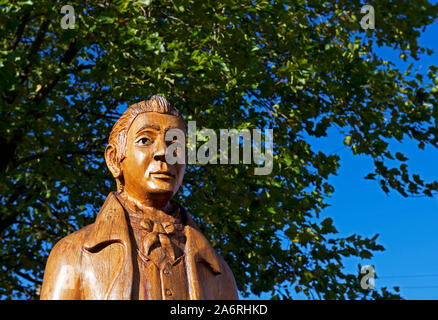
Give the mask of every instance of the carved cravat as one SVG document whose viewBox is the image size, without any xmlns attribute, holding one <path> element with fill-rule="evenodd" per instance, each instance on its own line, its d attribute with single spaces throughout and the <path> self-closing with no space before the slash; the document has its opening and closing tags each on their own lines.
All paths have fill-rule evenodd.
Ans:
<svg viewBox="0 0 438 320">
<path fill-rule="evenodd" d="M 140 229 L 146 232 L 146 234 L 142 236 L 141 242 L 141 252 L 147 256 L 149 256 L 151 251 L 155 245 L 161 245 L 162 248 L 165 254 L 169 256 L 173 262 L 176 258 L 175 251 L 172 245 L 170 237 L 172 235 L 177 231 L 183 231 L 183 225 L 178 223 L 166 222 L 155 222 L 148 218 L 142 218 L 140 224 Z"/>
<path fill-rule="evenodd" d="M 126 200 L 122 198 L 118 195 L 120 201 L 127 212 L 129 217 L 130 225 L 140 232 L 135 232 L 139 255 L 143 259 L 147 261 L 153 261 L 158 268 L 166 258 L 169 258 L 172 264 L 183 254 L 182 246 L 185 238 L 183 234 L 184 225 L 180 221 L 180 208 L 176 206 L 172 213 L 166 216 L 154 217 L 142 211 L 135 206 L 131 207 Z M 155 254 L 151 254 L 154 249 L 161 247 L 162 251 L 159 255 Z"/>
</svg>

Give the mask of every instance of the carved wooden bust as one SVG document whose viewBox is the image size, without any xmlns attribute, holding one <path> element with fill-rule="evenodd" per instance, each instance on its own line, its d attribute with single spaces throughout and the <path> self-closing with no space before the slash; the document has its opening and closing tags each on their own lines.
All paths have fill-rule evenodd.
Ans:
<svg viewBox="0 0 438 320">
<path fill-rule="evenodd" d="M 182 184 L 185 168 L 185 163 L 169 164 L 165 155 L 170 142 L 165 140 L 165 134 L 171 127 L 186 131 L 185 123 L 178 113 L 163 97 L 153 96 L 150 100 L 140 102 L 129 107 L 113 127 L 105 153 L 106 164 L 117 182 L 117 191 L 109 194 L 94 223 L 62 239 L 53 247 L 46 266 L 40 299 L 139 299 L 143 300 L 202 299 L 238 299 L 237 289 L 232 272 L 224 260 L 218 255 L 182 206 L 170 200 Z"/>
</svg>

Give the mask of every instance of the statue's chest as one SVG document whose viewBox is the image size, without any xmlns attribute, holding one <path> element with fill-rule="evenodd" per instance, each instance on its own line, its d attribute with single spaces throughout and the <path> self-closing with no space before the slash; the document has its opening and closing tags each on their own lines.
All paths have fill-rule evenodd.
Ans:
<svg viewBox="0 0 438 320">
<path fill-rule="evenodd" d="M 137 258 L 137 268 L 134 267 L 133 297 L 142 300 L 185 300 L 189 298 L 188 282 L 187 277 L 184 255 L 185 242 L 186 240 L 183 230 L 183 226 L 179 224 L 170 222 L 162 222 L 164 223 L 149 221 L 145 224 L 143 220 L 141 224 L 133 223 L 133 234 L 135 241 L 134 247 Z"/>
</svg>

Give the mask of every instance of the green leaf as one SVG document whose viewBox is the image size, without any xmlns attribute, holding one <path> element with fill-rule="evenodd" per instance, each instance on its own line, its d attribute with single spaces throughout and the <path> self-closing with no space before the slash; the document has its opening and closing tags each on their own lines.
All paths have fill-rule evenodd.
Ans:
<svg viewBox="0 0 438 320">
<path fill-rule="evenodd" d="M 352 141 L 352 137 L 349 135 L 347 135 L 344 139 L 344 145 L 349 146 L 351 145 Z"/>
</svg>

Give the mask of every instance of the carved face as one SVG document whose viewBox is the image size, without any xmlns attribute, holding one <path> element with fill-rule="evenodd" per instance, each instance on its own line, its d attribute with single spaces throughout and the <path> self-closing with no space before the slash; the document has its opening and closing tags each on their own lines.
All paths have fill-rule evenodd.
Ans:
<svg viewBox="0 0 438 320">
<path fill-rule="evenodd" d="M 126 156 L 121 163 L 121 167 L 124 181 L 124 191 L 130 195 L 138 199 L 142 199 L 146 198 L 152 194 L 168 194 L 169 197 L 176 193 L 182 182 L 186 165 L 176 163 L 172 165 L 168 164 L 165 157 L 168 147 L 173 141 L 165 141 L 165 135 L 167 130 L 175 128 L 179 129 L 185 132 L 185 124 L 181 118 L 171 115 L 152 112 L 148 112 L 138 115 L 132 124 L 128 132 L 127 141 L 127 151 Z"/>
</svg>

